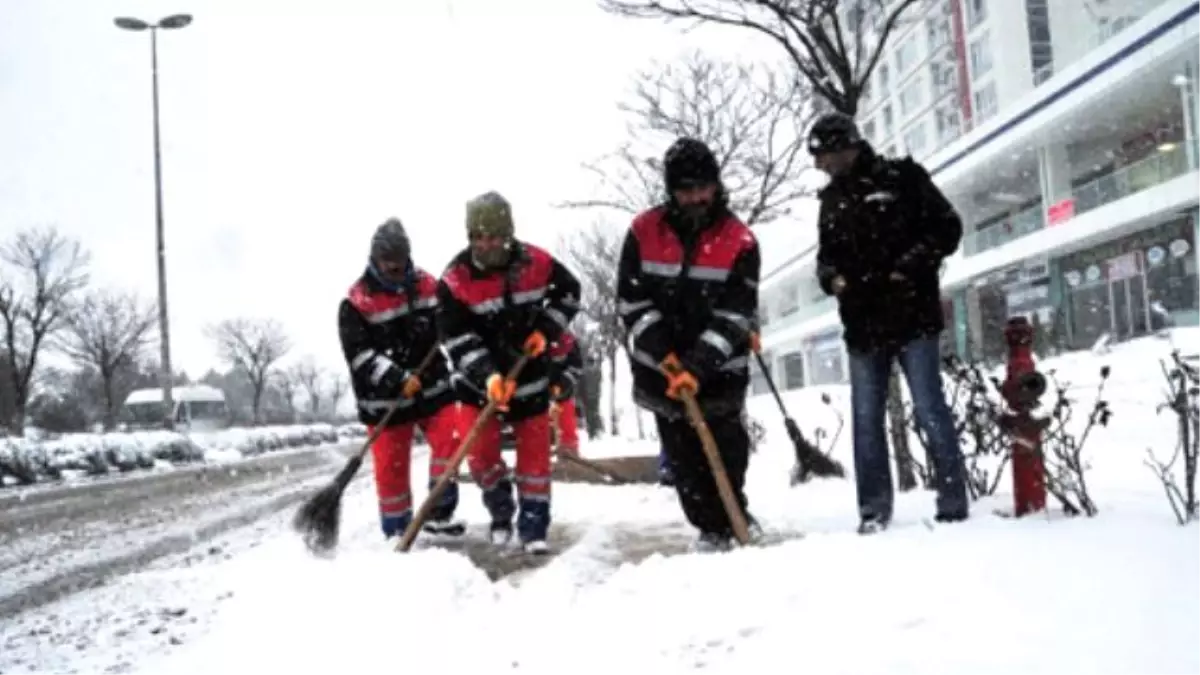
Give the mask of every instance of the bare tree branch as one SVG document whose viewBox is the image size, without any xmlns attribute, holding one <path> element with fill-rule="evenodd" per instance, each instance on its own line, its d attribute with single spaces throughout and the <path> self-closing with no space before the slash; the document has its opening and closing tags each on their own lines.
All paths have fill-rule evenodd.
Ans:
<svg viewBox="0 0 1200 675">
<path fill-rule="evenodd" d="M 600 7 L 612 14 L 636 18 L 652 18 L 737 27 L 752 30 L 777 43 L 785 52 L 799 75 L 835 109 L 856 116 L 860 99 L 891 35 L 901 26 L 902 17 L 924 0 L 600 0 Z"/>
<path fill-rule="evenodd" d="M 348 389 L 348 382 L 346 377 L 341 374 L 334 374 L 329 379 L 329 386 L 326 395 L 330 404 L 329 408 L 331 417 L 336 417 L 338 405 Z"/>
<path fill-rule="evenodd" d="M 279 322 L 269 319 L 236 318 L 226 320 L 208 328 L 206 332 L 216 345 L 219 356 L 226 364 L 245 375 L 252 389 L 252 412 L 254 423 L 259 424 L 262 420 L 262 400 L 274 366 L 291 348 L 290 342 Z"/>
<path fill-rule="evenodd" d="M 619 427 L 618 412 L 615 402 L 616 357 L 624 340 L 624 330 L 618 307 L 616 283 L 618 266 L 623 237 L 623 231 L 598 220 L 588 228 L 577 231 L 559 242 L 564 258 L 580 279 L 582 290 L 580 320 L 591 325 L 577 330 L 576 334 L 586 334 L 592 342 L 592 347 L 610 363 L 610 421 L 612 430 L 615 435 Z"/>
<path fill-rule="evenodd" d="M 129 389 L 138 364 L 155 335 L 156 314 L 154 306 L 145 302 L 134 293 L 125 293 L 109 289 L 99 289 L 88 293 L 75 303 L 64 319 L 65 329 L 55 343 L 57 349 L 81 367 L 94 367 L 98 373 L 104 401 L 103 421 L 106 431 L 115 428 L 117 412 Z"/>
<path fill-rule="evenodd" d="M 812 114 L 807 88 L 800 79 L 783 76 L 771 70 L 717 60 L 695 51 L 678 62 L 666 64 L 654 63 L 637 76 L 630 99 L 617 107 L 628 116 L 628 136 L 639 144 L 628 143 L 614 154 L 584 167 L 598 178 L 600 198 L 562 203 L 562 207 L 611 209 L 631 215 L 660 203 L 665 198 L 661 163 L 657 156 L 675 139 L 685 136 L 700 139 L 715 150 L 732 209 L 749 224 L 768 222 L 786 214 L 789 204 L 808 193 L 799 177 L 809 168 L 802 135 Z"/>
<path fill-rule="evenodd" d="M 50 338 L 63 328 L 72 297 L 87 284 L 89 256 L 78 241 L 65 238 L 52 228 L 21 231 L 0 250 L 0 327 L 9 381 L 4 385 L 10 388 L 14 402 L 11 419 L 1 421 L 16 435 L 22 435 L 25 415 L 41 350 Z"/>
<path fill-rule="evenodd" d="M 289 373 L 300 389 L 308 398 L 307 412 L 314 420 L 319 416 L 323 394 L 323 386 L 324 372 L 310 355 L 289 367 Z"/>
</svg>

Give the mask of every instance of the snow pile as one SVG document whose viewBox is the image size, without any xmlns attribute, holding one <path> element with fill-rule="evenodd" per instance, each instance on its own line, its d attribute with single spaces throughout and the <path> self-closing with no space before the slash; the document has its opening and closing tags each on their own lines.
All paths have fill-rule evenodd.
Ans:
<svg viewBox="0 0 1200 675">
<path fill-rule="evenodd" d="M 29 484 L 49 480 L 58 480 L 75 475 L 95 476 L 203 461 L 218 461 L 242 458 L 285 449 L 311 447 L 365 437 L 366 431 L 362 424 L 343 425 L 319 424 L 235 428 L 189 434 L 166 431 L 150 431 L 67 434 L 54 439 L 36 440 L 17 438 L 0 438 L 0 485 L 12 483 Z"/>
</svg>

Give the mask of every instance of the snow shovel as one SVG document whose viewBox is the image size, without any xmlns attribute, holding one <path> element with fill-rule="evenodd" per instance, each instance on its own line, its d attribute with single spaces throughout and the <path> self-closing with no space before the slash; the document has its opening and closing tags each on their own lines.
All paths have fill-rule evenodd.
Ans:
<svg viewBox="0 0 1200 675">
<path fill-rule="evenodd" d="M 394 549 L 399 552 L 407 552 L 411 547 L 418 533 L 428 518 L 439 498 L 447 488 L 450 482 L 458 476 L 461 464 L 496 411 L 496 403 L 489 400 L 453 456 L 449 459 L 446 470 L 430 490 Z M 532 356 L 527 353 L 522 355 L 506 375 L 506 380 L 515 380 Z"/>
<path fill-rule="evenodd" d="M 337 546 L 339 534 L 341 501 L 346 488 L 361 467 L 367 453 L 398 409 L 405 398 L 403 394 L 390 404 L 383 418 L 377 423 L 358 452 L 349 459 L 333 481 L 310 497 L 295 514 L 292 525 L 295 530 L 301 534 L 308 549 L 315 554 L 327 553 Z M 419 375 L 429 368 L 440 350 L 436 345 L 423 359 L 414 372 Z"/>
<path fill-rule="evenodd" d="M 759 349 L 753 349 L 758 365 L 783 416 L 786 430 L 793 443 L 798 466 L 798 474 L 802 476 L 815 475 L 819 477 L 834 477 L 841 478 L 846 475 L 842 465 L 824 453 L 805 438 L 795 422 L 788 413 Z"/>
<path fill-rule="evenodd" d="M 726 513 L 730 521 L 734 536 L 742 547 L 748 545 L 750 540 L 747 520 L 735 496 L 723 462 L 720 456 L 716 441 L 703 417 L 703 413 L 693 394 L 686 390 L 680 393 L 689 421 L 701 440 L 702 448 L 708 462 Z M 669 375 L 673 373 L 670 368 L 664 367 L 663 372 Z"/>
</svg>

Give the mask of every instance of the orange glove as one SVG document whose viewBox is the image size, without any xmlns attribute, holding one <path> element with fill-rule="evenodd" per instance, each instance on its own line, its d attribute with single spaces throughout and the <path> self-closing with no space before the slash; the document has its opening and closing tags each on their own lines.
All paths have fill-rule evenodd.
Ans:
<svg viewBox="0 0 1200 675">
<path fill-rule="evenodd" d="M 524 351 L 532 357 L 536 358 L 546 351 L 547 345 L 547 339 L 543 333 L 535 330 L 525 339 L 523 346 Z"/>
<path fill-rule="evenodd" d="M 516 387 L 516 382 L 512 380 L 506 380 L 502 374 L 498 373 L 494 373 L 488 378 L 486 387 L 488 400 L 495 403 L 497 409 L 504 411 L 508 411 L 508 404 L 515 393 Z"/>
<path fill-rule="evenodd" d="M 693 396 L 698 392 L 699 384 L 696 377 L 688 371 L 684 370 L 677 356 L 671 352 L 660 364 L 667 379 L 667 389 L 666 394 L 670 399 L 679 400 L 683 391 L 689 391 Z"/>
<path fill-rule="evenodd" d="M 761 353 L 762 349 L 760 335 L 756 332 L 751 332 L 749 339 L 749 344 L 750 350 L 754 353 Z"/>
<path fill-rule="evenodd" d="M 422 390 L 422 384 L 420 378 L 416 375 L 411 375 L 403 382 L 402 395 L 406 398 L 413 398 Z"/>
</svg>

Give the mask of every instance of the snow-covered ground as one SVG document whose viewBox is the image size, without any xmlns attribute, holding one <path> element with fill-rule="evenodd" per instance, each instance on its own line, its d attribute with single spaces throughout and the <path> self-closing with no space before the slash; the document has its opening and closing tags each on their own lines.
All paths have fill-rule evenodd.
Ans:
<svg viewBox="0 0 1200 675">
<path fill-rule="evenodd" d="M 0 671 L 155 672 L 379 672 L 397 670 L 552 672 L 682 672 L 702 668 L 707 672 L 932 673 L 1183 673 L 1200 671 L 1200 542 L 1196 525 L 1176 526 L 1156 479 L 1141 463 L 1148 445 L 1167 452 L 1174 442 L 1174 419 L 1153 412 L 1163 389 L 1157 359 L 1167 354 L 1163 342 L 1148 340 L 1116 348 L 1106 356 L 1074 355 L 1046 364 L 1086 402 L 1103 363 L 1111 364 L 1112 424 L 1089 442 L 1092 488 L 1101 512 L 1093 520 L 1041 515 L 1015 521 L 990 513 L 1010 500 L 1008 488 L 976 505 L 970 522 L 928 527 L 934 499 L 923 490 L 898 496 L 894 529 L 876 537 L 857 537 L 853 487 L 846 481 L 787 487 L 792 455 L 772 400 L 755 399 L 751 411 L 768 429 L 767 441 L 752 461 L 747 487 L 752 512 L 772 530 L 794 535 L 778 545 L 703 556 L 680 553 L 689 534 L 671 490 L 650 486 L 555 485 L 555 523 L 583 532 L 578 542 L 541 570 L 493 583 L 461 556 L 432 548 L 398 555 L 379 536 L 370 480 L 355 482 L 344 506 L 341 551 L 332 561 L 310 558 L 281 515 L 140 573 L 0 623 Z M 807 431 L 834 418 L 816 390 L 786 394 L 792 413 Z M 584 456 L 655 453 L 654 443 L 612 439 L 583 448 Z M 665 554 L 627 563 L 622 541 L 634 536 L 660 543 Z M 477 524 L 485 521 L 477 490 L 464 486 L 461 514 Z M 834 452 L 849 459 L 849 420 Z M 845 408 L 845 390 L 828 389 L 835 407 Z"/>
</svg>

